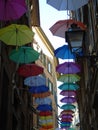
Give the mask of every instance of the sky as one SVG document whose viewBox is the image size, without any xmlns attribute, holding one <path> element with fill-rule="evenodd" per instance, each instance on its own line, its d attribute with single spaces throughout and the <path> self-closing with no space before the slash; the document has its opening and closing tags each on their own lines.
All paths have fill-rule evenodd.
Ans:
<svg viewBox="0 0 98 130">
<path fill-rule="evenodd" d="M 66 39 L 62 38 L 56 36 L 53 36 L 49 29 L 52 25 L 56 23 L 57 21 L 67 19 L 68 17 L 66 11 L 59 11 L 54 8 L 48 4 L 47 5 L 46 0 L 39 0 L 40 8 L 39 6 L 40 10 L 40 23 L 43 30 L 51 43 L 53 45 L 54 49 L 56 49 L 61 46 L 65 44 L 65 40 Z"/>
</svg>

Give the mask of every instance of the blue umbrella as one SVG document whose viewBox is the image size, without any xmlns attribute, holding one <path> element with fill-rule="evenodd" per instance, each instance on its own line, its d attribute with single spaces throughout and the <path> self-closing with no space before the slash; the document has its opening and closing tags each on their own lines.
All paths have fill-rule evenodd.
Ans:
<svg viewBox="0 0 98 130">
<path fill-rule="evenodd" d="M 40 93 L 49 91 L 49 87 L 45 86 L 46 85 L 43 85 L 39 86 L 33 86 L 29 88 L 29 92 L 32 93 Z"/>
<path fill-rule="evenodd" d="M 58 88 L 62 90 L 77 90 L 79 87 L 80 86 L 75 83 L 64 83 L 62 84 L 58 87 Z"/>
<path fill-rule="evenodd" d="M 71 110 L 76 108 L 77 107 L 71 104 L 65 104 L 67 105 L 63 105 L 62 104 L 61 109 L 67 110 Z"/>
<path fill-rule="evenodd" d="M 35 102 L 40 105 L 41 104 L 46 104 L 50 105 L 52 101 L 49 97 L 44 97 L 46 98 L 37 98 L 36 97 Z"/>
<path fill-rule="evenodd" d="M 55 50 L 54 53 L 57 58 L 66 59 L 75 59 L 75 55 L 71 53 L 71 52 L 68 45 L 64 45 L 60 47 Z"/>
<path fill-rule="evenodd" d="M 51 111 L 52 110 L 52 106 L 47 104 L 42 104 L 44 105 L 38 105 L 36 109 L 40 111 L 46 111 L 50 110 Z"/>
</svg>

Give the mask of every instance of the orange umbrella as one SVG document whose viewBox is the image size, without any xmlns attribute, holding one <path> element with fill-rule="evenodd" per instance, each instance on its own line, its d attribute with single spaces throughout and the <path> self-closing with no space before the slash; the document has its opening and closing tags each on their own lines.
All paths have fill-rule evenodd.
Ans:
<svg viewBox="0 0 98 130">
<path fill-rule="evenodd" d="M 38 98 L 43 98 L 51 95 L 51 92 L 49 90 L 48 92 L 38 93 L 36 93 L 32 94 L 33 97 Z"/>
</svg>

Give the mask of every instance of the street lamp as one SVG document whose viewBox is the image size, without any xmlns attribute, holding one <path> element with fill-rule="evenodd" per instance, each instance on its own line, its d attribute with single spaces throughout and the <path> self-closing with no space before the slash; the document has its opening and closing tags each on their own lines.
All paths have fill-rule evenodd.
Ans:
<svg viewBox="0 0 98 130">
<path fill-rule="evenodd" d="M 66 42 L 68 42 L 70 49 L 73 53 L 77 54 L 83 51 L 84 42 L 85 34 L 85 30 L 80 30 L 82 29 L 78 28 L 76 24 L 72 24 L 70 29 L 69 30 L 65 32 L 65 36 Z"/>
</svg>

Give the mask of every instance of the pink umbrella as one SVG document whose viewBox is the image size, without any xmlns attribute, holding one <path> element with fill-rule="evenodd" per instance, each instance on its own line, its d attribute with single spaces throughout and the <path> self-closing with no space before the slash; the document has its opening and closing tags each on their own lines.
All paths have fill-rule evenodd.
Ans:
<svg viewBox="0 0 98 130">
<path fill-rule="evenodd" d="M 62 95 L 66 97 L 69 97 L 67 96 L 72 97 L 76 97 L 76 91 L 72 90 L 62 90 L 60 93 L 60 95 Z"/>
<path fill-rule="evenodd" d="M 56 71 L 60 73 L 67 74 L 74 74 L 80 72 L 80 65 L 74 62 L 65 62 L 61 64 L 56 67 Z"/>
<path fill-rule="evenodd" d="M 25 5 L 25 0 L 0 0 L 0 20 L 4 21 L 8 21 L 17 19 L 21 17 L 27 10 L 26 3 Z"/>
</svg>

